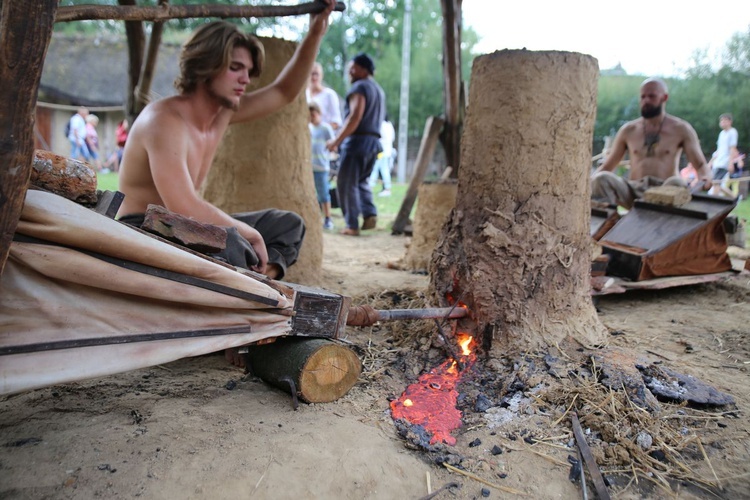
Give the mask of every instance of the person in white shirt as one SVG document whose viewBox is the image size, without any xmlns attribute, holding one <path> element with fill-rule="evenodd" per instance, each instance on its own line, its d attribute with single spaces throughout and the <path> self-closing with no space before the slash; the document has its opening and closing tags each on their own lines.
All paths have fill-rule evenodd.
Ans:
<svg viewBox="0 0 750 500">
<path fill-rule="evenodd" d="M 308 86 L 306 92 L 306 96 L 308 103 L 314 102 L 320 107 L 321 111 L 322 122 L 328 124 L 335 131 L 342 125 L 342 119 L 339 95 L 331 88 L 324 86 L 323 81 L 323 70 L 320 63 L 315 62 L 312 69 Z"/>
<path fill-rule="evenodd" d="M 734 172 L 734 165 L 739 155 L 737 147 L 738 143 L 738 133 L 736 129 L 732 127 L 733 118 L 731 114 L 725 113 L 720 116 L 719 123 L 721 130 L 718 136 L 716 150 L 713 154 L 709 162 L 709 166 L 713 172 L 713 179 L 720 182 Z"/>
<path fill-rule="evenodd" d="M 86 141 L 87 130 L 86 125 L 86 118 L 89 114 L 89 110 L 85 107 L 81 105 L 76 113 L 70 118 L 69 125 L 68 139 L 71 143 L 71 158 L 86 161 L 90 159 L 90 153 Z"/>
<path fill-rule="evenodd" d="M 395 139 L 395 130 L 387 114 L 381 126 L 380 131 L 380 140 L 383 151 L 379 154 L 369 179 L 369 185 L 374 188 L 379 175 L 382 179 L 383 189 L 377 196 L 391 196 L 391 171 L 393 166 L 395 155 L 395 150 L 393 146 Z"/>
</svg>

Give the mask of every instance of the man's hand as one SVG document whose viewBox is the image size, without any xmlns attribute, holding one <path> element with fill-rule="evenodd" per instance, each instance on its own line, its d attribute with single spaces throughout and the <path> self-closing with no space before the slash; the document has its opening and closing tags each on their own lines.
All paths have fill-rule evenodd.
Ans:
<svg viewBox="0 0 750 500">
<path fill-rule="evenodd" d="M 266 273 L 268 260 L 268 255 L 265 243 L 263 238 L 257 230 L 249 226 L 247 226 L 241 229 L 241 234 L 251 245 L 255 251 L 259 261 L 259 263 L 251 269 L 264 275 Z"/>
<path fill-rule="evenodd" d="M 309 33 L 322 36 L 327 30 L 329 23 L 329 16 L 336 6 L 335 0 L 317 0 L 320 2 L 326 4 L 326 8 L 317 14 L 311 14 Z"/>
<path fill-rule="evenodd" d="M 696 178 L 690 183 L 690 187 L 693 188 L 700 186 L 703 191 L 708 191 L 712 188 L 713 184 L 712 179 L 708 177 L 701 178 Z"/>
<path fill-rule="evenodd" d="M 326 149 L 331 152 L 334 152 L 338 150 L 338 145 L 336 141 L 336 139 L 332 139 L 326 142 Z"/>
</svg>

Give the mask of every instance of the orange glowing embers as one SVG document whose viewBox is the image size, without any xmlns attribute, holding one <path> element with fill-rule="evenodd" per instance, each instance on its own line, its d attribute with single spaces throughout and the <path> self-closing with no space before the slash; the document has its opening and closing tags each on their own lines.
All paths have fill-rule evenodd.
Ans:
<svg viewBox="0 0 750 500">
<path fill-rule="evenodd" d="M 464 371 L 459 371 L 455 360 L 449 360 L 427 373 L 420 376 L 417 382 L 409 386 L 399 398 L 391 402 L 392 418 L 396 420 L 406 420 L 409 424 L 420 426 L 431 435 L 429 445 L 441 442 L 450 445 L 455 445 L 456 441 L 450 432 L 460 427 L 462 414 L 456 407 L 458 394 L 456 387 L 462 375 L 471 365 L 475 359 L 469 348 L 473 340 L 471 336 L 459 333 L 458 342 L 462 349 L 462 359 L 460 360 L 464 367 Z"/>
</svg>

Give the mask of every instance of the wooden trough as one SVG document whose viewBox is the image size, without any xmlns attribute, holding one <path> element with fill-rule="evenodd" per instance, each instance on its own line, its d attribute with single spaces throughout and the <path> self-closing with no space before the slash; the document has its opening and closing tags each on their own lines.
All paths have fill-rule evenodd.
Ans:
<svg viewBox="0 0 750 500">
<path fill-rule="evenodd" d="M 736 200 L 703 194 L 694 194 L 689 202 L 679 207 L 654 204 L 637 199 L 632 209 L 617 222 L 600 240 L 604 253 L 610 256 L 607 275 L 625 278 L 634 281 L 639 281 L 662 277 L 700 275 L 724 272 L 733 269 L 727 252 L 727 241 L 723 226 L 724 219 L 735 208 Z"/>
</svg>

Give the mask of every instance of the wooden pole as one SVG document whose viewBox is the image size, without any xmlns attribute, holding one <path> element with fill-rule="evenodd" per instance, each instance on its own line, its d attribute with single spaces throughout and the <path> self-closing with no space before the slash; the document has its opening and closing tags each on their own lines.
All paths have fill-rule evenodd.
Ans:
<svg viewBox="0 0 750 500">
<path fill-rule="evenodd" d="M 457 178 L 460 162 L 460 146 L 463 118 L 463 107 L 461 103 L 462 92 L 461 59 L 462 0 L 442 0 L 443 26 L 443 54 L 444 96 L 445 122 L 441 139 L 445 151 L 447 164 L 452 167 L 451 178 Z"/>
<path fill-rule="evenodd" d="M 124 5 L 122 1 L 120 6 L 100 5 L 80 5 L 59 7 L 55 22 L 67 22 L 85 20 L 159 21 L 166 21 L 172 19 L 177 19 L 209 17 L 227 18 L 268 17 L 279 17 L 319 13 L 326 7 L 323 3 L 315 1 L 298 5 L 284 6 L 273 6 L 267 5 L 259 6 L 213 5 L 196 5 L 146 6 Z M 337 2 L 335 10 L 340 11 L 346 10 L 343 2 Z"/>
<path fill-rule="evenodd" d="M 426 122 L 422 139 L 415 164 L 415 171 L 412 177 L 405 197 L 398 213 L 392 229 L 392 234 L 401 234 L 405 232 L 406 227 L 409 223 L 409 217 L 415 202 L 419 187 L 422 182 L 428 166 L 433 156 L 439 134 L 444 122 L 440 117 L 429 117 Z"/>
<path fill-rule="evenodd" d="M 153 23 L 148 45 L 146 60 L 140 74 L 138 83 L 135 89 L 134 102 L 135 100 L 135 113 L 136 117 L 150 101 L 149 95 L 153 78 L 154 69 L 158 56 L 158 50 L 160 45 L 164 22 L 159 21 Z M 159 0 L 159 5 L 164 6 L 168 5 L 168 0 Z"/>
<path fill-rule="evenodd" d="M 0 99 L 3 105 L 0 109 L 0 211 L 0 274 L 3 269 L 9 253 L 11 243 L 24 202 L 26 190 L 31 173 L 34 142 L 35 103 L 44 60 L 51 36 L 58 0 L 37 0 L 25 2 L 6 0 L 0 2 Z"/>
<path fill-rule="evenodd" d="M 142 21 L 125 21 L 125 26 L 128 48 L 128 59 L 129 63 L 128 72 L 128 89 L 126 107 L 126 115 L 131 125 L 138 114 L 137 108 L 136 89 L 138 88 L 143 62 L 145 42 L 145 36 Z M 118 0 L 120 6 L 135 7 L 135 0 Z"/>
</svg>

